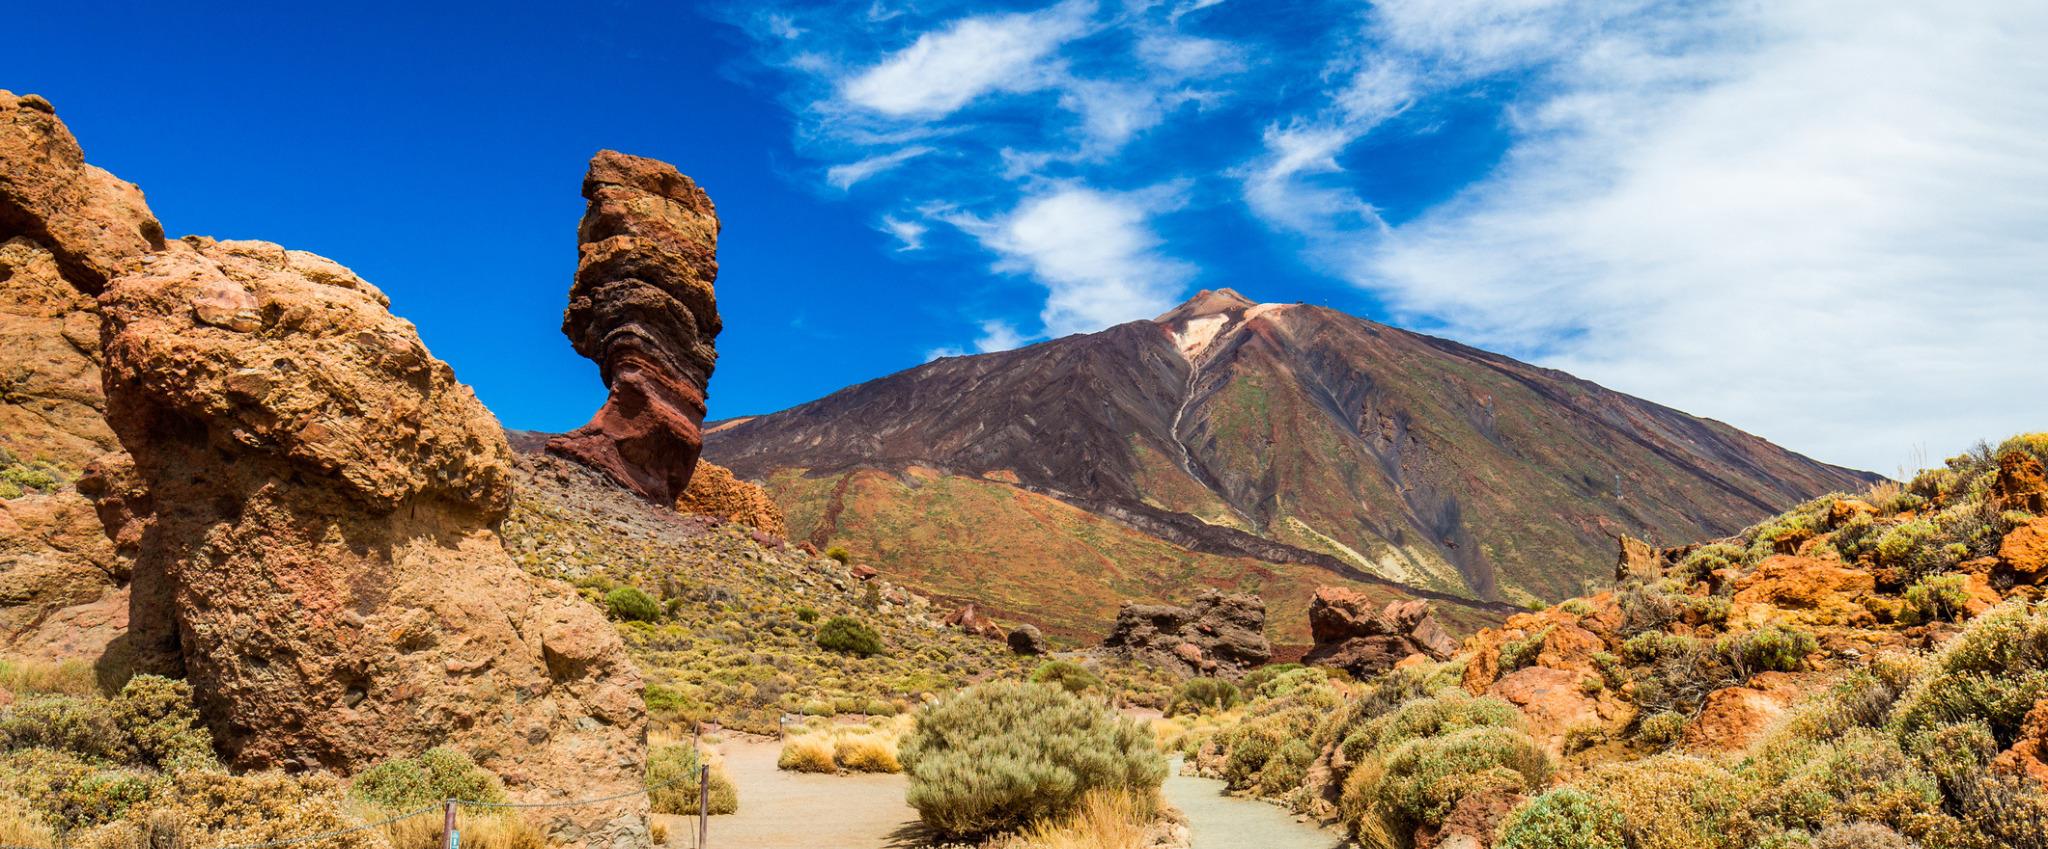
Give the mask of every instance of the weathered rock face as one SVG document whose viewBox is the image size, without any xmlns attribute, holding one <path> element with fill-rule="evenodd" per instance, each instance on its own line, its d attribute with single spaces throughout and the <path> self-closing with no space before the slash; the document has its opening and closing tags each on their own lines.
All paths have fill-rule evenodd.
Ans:
<svg viewBox="0 0 2048 849">
<path fill-rule="evenodd" d="M 982 613 L 976 604 L 969 603 L 949 614 L 941 621 L 943 626 L 960 630 L 966 633 L 994 640 L 1006 640 L 1005 631 L 993 620 Z"/>
<path fill-rule="evenodd" d="M 1271 658 L 1271 646 L 1264 635 L 1265 611 L 1263 600 L 1252 594 L 1228 594 L 1211 589 L 1203 591 L 1189 607 L 1124 603 L 1102 647 L 1113 652 L 1184 675 L 1205 675 L 1233 678 Z"/>
<path fill-rule="evenodd" d="M 582 190 L 589 202 L 580 229 L 580 259 L 562 328 L 580 354 L 597 361 L 611 396 L 587 426 L 549 441 L 548 450 L 598 469 L 617 483 L 656 503 L 672 505 L 686 492 L 701 450 L 706 386 L 717 360 L 713 343 L 721 327 L 714 298 L 718 221 L 710 199 L 694 182 L 666 163 L 604 150 L 593 159 Z"/>
<path fill-rule="evenodd" d="M 163 246 L 162 232 L 136 188 L 85 162 L 81 147 L 45 99 L 0 91 L 0 340 L 0 466 L 20 467 L 50 484 L 39 489 L 0 485 L 0 649 L 47 658 L 98 657 L 120 630 L 107 602 L 127 578 L 128 562 L 99 530 L 92 506 L 71 484 L 93 460 L 119 448 L 105 421 L 100 369 L 99 318 L 94 298 L 120 261 Z"/>
<path fill-rule="evenodd" d="M 1364 594 L 1339 587 L 1320 587 L 1310 604 L 1309 617 L 1314 646 L 1303 659 L 1305 663 L 1342 668 L 1361 679 L 1384 673 L 1409 656 L 1419 654 L 1435 660 L 1447 660 L 1459 645 L 1439 624 L 1425 599 L 1390 602 L 1376 613 L 1371 610 L 1370 601 Z"/>
<path fill-rule="evenodd" d="M 679 512 L 714 516 L 741 523 L 778 539 L 789 536 L 782 511 L 760 486 L 737 478 L 730 470 L 700 459 L 686 488 L 674 505 Z"/>
<path fill-rule="evenodd" d="M 1041 630 L 1035 626 L 1027 623 L 1012 629 L 1008 634 L 1007 643 L 1013 652 L 1020 655 L 1033 656 L 1045 654 L 1051 650 Z"/>
<path fill-rule="evenodd" d="M 513 564 L 495 530 L 513 495 L 511 455 L 497 423 L 445 364 L 431 357 L 410 324 L 390 314 L 383 293 L 331 260 L 265 243 L 189 239 L 128 263 L 101 297 L 109 417 L 154 505 L 138 543 L 136 617 L 167 600 L 178 650 L 203 712 L 228 762 L 239 767 L 356 769 L 387 756 L 451 743 L 473 753 L 523 799 L 592 797 L 638 787 L 646 741 L 639 679 L 611 626 L 564 587 L 528 576 Z M 560 832 L 581 843 L 644 838 L 644 796 L 601 809 L 564 809 Z"/>
</svg>

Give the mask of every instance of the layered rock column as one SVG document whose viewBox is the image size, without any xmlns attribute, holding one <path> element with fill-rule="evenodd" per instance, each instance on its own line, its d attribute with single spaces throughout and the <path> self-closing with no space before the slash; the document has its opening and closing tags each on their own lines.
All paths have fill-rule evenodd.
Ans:
<svg viewBox="0 0 2048 849">
<path fill-rule="evenodd" d="M 592 160 L 582 189 L 588 205 L 579 230 L 580 259 L 562 329 L 579 353 L 597 362 L 610 395 L 588 425 L 549 441 L 548 451 L 590 466 L 649 501 L 672 507 L 685 493 L 701 452 L 706 386 L 716 362 L 715 339 L 721 328 L 713 288 L 717 274 L 716 245 L 720 225 L 708 194 L 667 163 L 604 150 Z"/>
<path fill-rule="evenodd" d="M 101 296 L 109 417 L 155 507 L 140 540 L 136 571 L 164 578 L 187 674 L 224 757 L 235 767 L 353 771 L 385 757 L 455 744 L 504 777 L 514 795 L 533 802 L 601 796 L 640 787 L 646 733 L 639 678 L 610 624 L 562 585 L 528 576 L 512 562 L 495 530 L 512 499 L 511 454 L 496 420 L 370 284 L 328 259 L 262 242 L 220 242 L 194 237 L 127 263 Z M 556 832 L 578 846 L 644 840 L 644 796 L 596 808 L 562 809 Z"/>
</svg>

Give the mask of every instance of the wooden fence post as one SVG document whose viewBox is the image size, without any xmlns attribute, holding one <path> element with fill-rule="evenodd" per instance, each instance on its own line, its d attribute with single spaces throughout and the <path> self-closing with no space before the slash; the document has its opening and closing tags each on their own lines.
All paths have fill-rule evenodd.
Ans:
<svg viewBox="0 0 2048 849">
<path fill-rule="evenodd" d="M 700 805 L 698 839 L 699 849 L 703 849 L 708 837 L 708 803 L 709 795 L 708 786 L 709 764 L 702 764 L 700 768 Z"/>
<path fill-rule="evenodd" d="M 459 849 L 460 841 L 457 825 L 457 802 L 453 799 L 447 799 L 444 803 L 444 849 Z"/>
</svg>

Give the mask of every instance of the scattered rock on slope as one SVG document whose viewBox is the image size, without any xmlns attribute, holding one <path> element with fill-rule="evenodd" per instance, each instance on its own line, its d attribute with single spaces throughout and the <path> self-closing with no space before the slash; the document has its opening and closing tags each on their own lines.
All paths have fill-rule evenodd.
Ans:
<svg viewBox="0 0 2048 849">
<path fill-rule="evenodd" d="M 1203 591 L 1189 607 L 1125 603 L 1120 606 L 1114 626 L 1102 645 L 1110 652 L 1188 676 L 1202 675 L 1233 678 L 1271 658 L 1272 650 L 1264 634 L 1265 610 L 1263 601 L 1254 594 L 1225 594 L 1210 588 Z"/>
<path fill-rule="evenodd" d="M 512 498 L 511 456 L 497 422 L 445 364 L 431 356 L 409 323 L 390 314 L 384 294 L 331 260 L 261 242 L 220 242 L 194 237 L 129 263 L 102 295 L 109 417 L 155 504 L 136 562 L 139 612 L 145 575 L 169 588 L 183 665 L 221 751 L 233 766 L 352 771 L 393 754 L 452 744 L 474 753 L 525 801 L 603 796 L 639 786 L 646 731 L 638 675 L 610 624 L 561 584 L 530 577 L 514 565 L 495 530 Z M 582 846 L 644 839 L 644 796 L 595 808 L 562 808 L 557 835 Z"/>
<path fill-rule="evenodd" d="M 595 468 L 620 485 L 655 503 L 672 506 L 687 489 L 701 450 L 706 387 L 717 358 L 713 343 L 721 327 L 715 301 L 717 218 L 709 195 L 667 163 L 603 150 L 592 160 L 582 191 L 589 202 L 580 227 L 580 259 L 562 328 L 579 353 L 598 362 L 610 397 L 587 426 L 550 440 L 547 450 Z"/>
<path fill-rule="evenodd" d="M 1305 663 L 1342 668 L 1361 680 L 1386 672 L 1411 654 L 1438 660 L 1448 659 L 1459 645 L 1438 622 L 1426 600 L 1393 601 L 1374 613 L 1369 598 L 1360 592 L 1339 587 L 1321 587 L 1309 606 L 1310 629 L 1315 645 L 1303 659 Z"/>
</svg>

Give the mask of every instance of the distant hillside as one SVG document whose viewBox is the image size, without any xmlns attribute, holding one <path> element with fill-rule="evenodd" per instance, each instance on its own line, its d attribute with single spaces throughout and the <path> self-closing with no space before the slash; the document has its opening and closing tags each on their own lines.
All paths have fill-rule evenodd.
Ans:
<svg viewBox="0 0 2048 849">
<path fill-rule="evenodd" d="M 1008 352 L 937 360 L 773 415 L 707 423 L 706 457 L 769 486 L 799 538 L 845 546 L 933 592 L 970 597 L 1068 629 L 1098 628 L 1121 596 L 1185 596 L 1196 583 L 1259 589 L 1271 596 L 1282 627 L 1302 618 L 1285 612 L 1322 582 L 1375 586 L 1389 595 L 1422 591 L 1475 601 L 1523 604 L 1575 595 L 1610 569 L 1617 534 L 1673 541 L 1725 535 L 1791 504 L 1831 490 L 1862 488 L 1877 477 L 1809 460 L 1738 430 L 1511 359 L 1309 305 L 1258 304 L 1225 290 L 1202 293 L 1166 315 Z M 1496 619 L 1505 606 L 1479 605 Z"/>
</svg>

